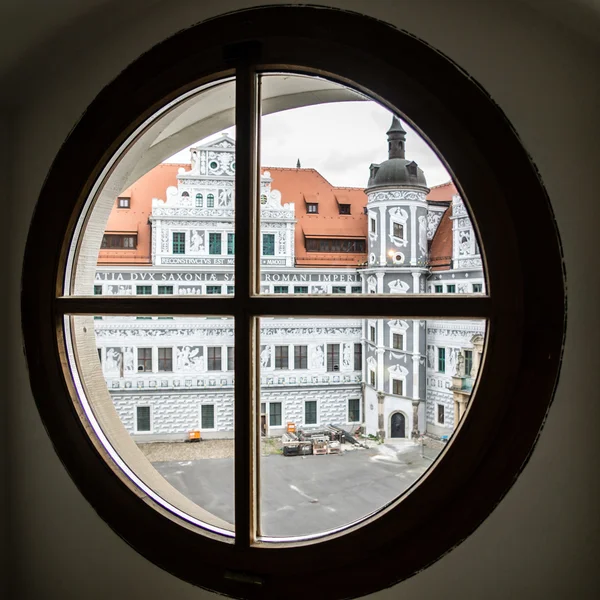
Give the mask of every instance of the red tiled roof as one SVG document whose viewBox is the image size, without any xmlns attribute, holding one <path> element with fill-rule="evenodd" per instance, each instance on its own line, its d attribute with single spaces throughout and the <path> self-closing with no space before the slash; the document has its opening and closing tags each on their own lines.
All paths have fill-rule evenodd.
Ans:
<svg viewBox="0 0 600 600">
<path fill-rule="evenodd" d="M 430 245 L 430 262 L 432 270 L 445 270 L 451 267 L 452 258 L 453 240 L 452 222 L 450 218 L 451 212 L 450 206 L 445 211 Z"/>
<path fill-rule="evenodd" d="M 330 254 L 306 252 L 305 237 L 360 239 L 366 239 L 367 229 L 367 218 L 363 211 L 367 201 L 363 188 L 344 188 L 332 186 L 316 169 L 263 167 L 263 172 L 268 171 L 273 179 L 272 188 L 280 191 L 282 195 L 282 203 L 294 203 L 297 222 L 295 233 L 295 243 L 296 263 L 298 267 L 354 267 L 366 261 L 366 253 L 351 254 L 347 253 Z M 318 204 L 318 214 L 307 214 L 306 202 Z M 339 215 L 339 204 L 350 204 L 350 215 Z"/>
<path fill-rule="evenodd" d="M 452 201 L 452 196 L 458 193 L 456 188 L 454 184 L 450 181 L 449 182 L 435 186 L 431 187 L 429 193 L 427 196 L 427 200 L 432 202 L 447 201 Z"/>
<path fill-rule="evenodd" d="M 180 167 L 189 169 L 190 165 L 180 164 L 160 164 L 142 177 L 119 195 L 123 197 L 130 197 L 130 209 L 118 209 L 116 201 L 105 228 L 107 232 L 124 234 L 137 232 L 138 237 L 136 250 L 99 250 L 98 264 L 108 265 L 113 264 L 151 264 L 151 258 L 150 244 L 151 240 L 151 228 L 148 221 L 152 208 L 152 198 L 158 198 L 165 199 L 167 187 L 177 185 L 176 176 Z"/>
</svg>

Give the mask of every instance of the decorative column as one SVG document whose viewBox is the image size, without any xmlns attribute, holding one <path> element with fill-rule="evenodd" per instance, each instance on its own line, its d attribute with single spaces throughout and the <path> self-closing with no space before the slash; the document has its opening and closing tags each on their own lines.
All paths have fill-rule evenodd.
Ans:
<svg viewBox="0 0 600 600">
<path fill-rule="evenodd" d="M 381 441 L 385 440 L 385 434 L 384 411 L 384 404 L 385 396 L 383 392 L 377 392 L 378 404 L 378 436 Z"/>
<path fill-rule="evenodd" d="M 413 426 L 411 436 L 414 439 L 420 437 L 419 418 L 419 401 L 412 401 L 413 413 Z"/>
</svg>

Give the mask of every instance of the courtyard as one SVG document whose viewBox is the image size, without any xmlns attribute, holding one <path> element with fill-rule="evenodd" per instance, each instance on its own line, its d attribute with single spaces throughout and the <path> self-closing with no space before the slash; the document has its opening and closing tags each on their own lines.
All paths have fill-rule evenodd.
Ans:
<svg viewBox="0 0 600 600">
<path fill-rule="evenodd" d="M 276 443 L 264 444 L 261 459 L 261 493 L 260 498 L 262 535 L 276 537 L 289 537 L 313 534 L 337 528 L 363 518 L 392 501 L 411 487 L 432 464 L 441 450 L 408 441 L 394 443 L 370 444 L 368 448 L 353 448 L 348 445 L 341 454 L 316 455 L 284 457 L 280 454 Z M 198 444 L 145 444 L 140 446 L 161 475 L 178 490 L 200 506 L 228 522 L 233 522 L 234 508 L 234 479 L 232 449 L 232 440 L 208 440 Z M 155 460 L 168 457 L 175 458 L 170 460 Z"/>
</svg>

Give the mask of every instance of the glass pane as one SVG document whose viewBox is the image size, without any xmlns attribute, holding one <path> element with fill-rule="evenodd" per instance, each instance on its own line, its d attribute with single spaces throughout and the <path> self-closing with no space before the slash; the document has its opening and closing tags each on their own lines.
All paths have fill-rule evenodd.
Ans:
<svg viewBox="0 0 600 600">
<path fill-rule="evenodd" d="M 330 319 L 262 318 L 260 324 L 260 429 L 261 433 L 260 490 L 260 533 L 265 538 L 294 538 L 315 535 L 338 529 L 360 520 L 389 504 L 411 487 L 434 463 L 469 406 L 484 348 L 486 322 L 479 320 L 413 320 L 400 318 L 394 319 Z"/>
<path fill-rule="evenodd" d="M 165 321 L 150 317 L 141 321 L 135 317 L 105 316 L 100 319 L 78 316 L 72 318 L 71 329 L 75 356 L 79 357 L 78 367 L 82 376 L 90 415 L 95 420 L 110 446 L 139 479 L 161 498 L 195 519 L 220 530 L 233 531 L 234 517 L 233 432 L 234 398 L 234 380 L 233 365 L 226 357 L 233 356 L 234 338 L 234 322 L 232 318 L 173 318 Z M 89 354 L 94 360 L 84 360 Z"/>
<path fill-rule="evenodd" d="M 285 74 L 271 74 L 262 77 L 263 99 L 261 130 L 261 183 L 260 194 L 261 228 L 261 294 L 359 294 L 484 293 L 485 281 L 480 252 L 474 229 L 458 191 L 437 155 L 412 128 L 374 101 L 348 88 L 319 78 Z M 272 95 L 283 94 L 291 105 L 296 94 L 317 91 L 319 100 L 313 105 L 273 112 Z"/>
<path fill-rule="evenodd" d="M 98 190 L 88 223 L 81 235 L 81 247 L 73 262 L 75 273 L 73 291 L 80 294 L 113 295 L 225 295 L 234 293 L 235 234 L 234 227 L 235 134 L 234 115 L 235 82 L 229 81 L 214 85 L 182 102 L 180 106 L 149 127 Z M 222 115 L 218 120 L 214 118 L 215 111 Z"/>
</svg>

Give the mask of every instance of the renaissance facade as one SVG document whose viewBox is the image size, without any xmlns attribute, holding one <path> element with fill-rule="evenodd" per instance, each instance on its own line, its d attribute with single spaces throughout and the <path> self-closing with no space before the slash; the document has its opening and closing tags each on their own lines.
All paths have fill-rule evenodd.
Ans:
<svg viewBox="0 0 600 600">
<path fill-rule="evenodd" d="M 313 169 L 262 169 L 260 189 L 261 230 L 260 289 L 264 294 L 330 294 L 483 293 L 485 286 L 479 249 L 463 202 L 451 183 L 429 190 L 423 171 L 405 156 L 406 133 L 395 117 L 388 134 L 389 159 L 371 166 L 367 189 L 333 187 Z M 388 319 L 339 319 L 263 318 L 260 327 L 261 427 L 266 435 L 281 435 L 288 423 L 303 426 L 334 424 L 352 430 L 359 426 L 382 438 L 410 438 L 426 433 L 439 437 L 449 435 L 466 409 L 483 347 L 484 324 L 476 321 L 429 321 L 404 319 L 400 316 Z M 235 142 L 224 134 L 217 140 L 191 149 L 191 165 L 159 165 L 117 198 L 103 239 L 94 286 L 94 294 L 227 295 L 235 292 L 234 270 L 235 250 L 234 212 Z M 200 429 L 204 438 L 233 436 L 234 319 L 199 317 L 104 317 L 94 320 L 98 351 L 108 388 L 123 425 L 138 440 L 186 440 L 188 431 Z"/>
</svg>

